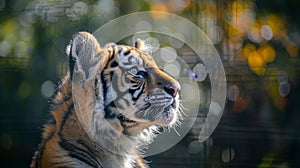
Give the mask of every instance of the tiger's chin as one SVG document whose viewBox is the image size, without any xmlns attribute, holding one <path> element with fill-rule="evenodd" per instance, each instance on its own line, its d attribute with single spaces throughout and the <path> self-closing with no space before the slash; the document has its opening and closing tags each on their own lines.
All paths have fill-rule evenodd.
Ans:
<svg viewBox="0 0 300 168">
<path fill-rule="evenodd" d="M 151 110 L 147 111 L 145 116 L 148 116 L 141 122 L 146 122 L 151 124 L 152 125 L 167 127 L 172 127 L 178 123 L 180 118 L 179 115 L 178 104 L 176 101 L 171 104 L 164 107 L 163 106 L 157 107 L 153 107 L 153 110 Z"/>
<path fill-rule="evenodd" d="M 157 125 L 162 126 L 172 127 L 178 123 L 179 123 L 180 115 L 179 108 L 179 102 L 178 98 L 174 98 L 171 104 L 167 105 L 163 108 L 162 112 L 158 113 L 157 119 L 158 123 Z"/>
<path fill-rule="evenodd" d="M 162 115 L 161 123 L 160 126 L 169 126 L 171 127 L 177 122 L 178 118 L 177 111 L 179 111 L 175 109 L 171 106 L 173 105 L 168 105 L 170 106 L 167 106 L 164 110 L 161 115 Z"/>
</svg>

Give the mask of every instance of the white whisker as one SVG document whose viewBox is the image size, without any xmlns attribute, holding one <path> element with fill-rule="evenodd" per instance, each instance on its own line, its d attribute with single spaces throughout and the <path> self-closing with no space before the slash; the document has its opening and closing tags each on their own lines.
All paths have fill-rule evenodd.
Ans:
<svg viewBox="0 0 300 168">
<path fill-rule="evenodd" d="M 173 129 L 175 133 L 179 136 L 181 136 L 179 132 L 177 131 L 175 127 Z"/>
</svg>

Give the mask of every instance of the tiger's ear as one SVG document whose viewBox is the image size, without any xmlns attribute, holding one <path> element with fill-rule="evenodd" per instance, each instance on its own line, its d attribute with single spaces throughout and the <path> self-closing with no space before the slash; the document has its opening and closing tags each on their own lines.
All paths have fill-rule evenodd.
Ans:
<svg viewBox="0 0 300 168">
<path fill-rule="evenodd" d="M 150 55 L 152 55 L 152 48 L 150 44 L 146 43 L 145 42 L 145 41 L 138 39 L 134 42 L 134 47 L 140 50 L 145 52 L 146 53 Z"/>
<path fill-rule="evenodd" d="M 69 67 L 71 78 L 72 80 L 72 76 L 74 73 L 74 71 L 81 74 L 82 79 L 85 80 L 91 78 L 96 72 L 97 68 L 96 66 L 98 65 L 100 58 L 99 52 L 101 48 L 100 47 L 99 43 L 95 37 L 91 34 L 87 32 L 80 32 L 76 34 L 75 34 L 72 39 L 70 45 L 67 47 L 66 52 L 68 56 Z"/>
<path fill-rule="evenodd" d="M 144 42 L 142 40 L 138 39 L 134 42 L 134 47 L 138 49 L 143 50 L 143 49 L 145 46 Z"/>
<path fill-rule="evenodd" d="M 100 65 L 102 65 L 104 56 L 99 44 L 95 37 L 91 34 L 86 32 L 80 32 L 75 34 L 72 40 L 70 45 L 68 54 L 69 58 L 70 75 L 72 82 L 72 96 L 77 117 L 79 118 L 81 123 L 85 129 L 89 136 L 94 137 L 95 130 L 94 111 L 95 106 L 99 108 L 103 103 L 103 99 L 99 98 L 96 102 L 95 92 L 97 89 L 102 88 L 101 82 L 99 82 L 97 86 L 95 84 L 98 79 L 99 75 L 97 75 Z M 104 116 L 104 112 L 103 114 L 99 112 L 99 114 Z"/>
</svg>

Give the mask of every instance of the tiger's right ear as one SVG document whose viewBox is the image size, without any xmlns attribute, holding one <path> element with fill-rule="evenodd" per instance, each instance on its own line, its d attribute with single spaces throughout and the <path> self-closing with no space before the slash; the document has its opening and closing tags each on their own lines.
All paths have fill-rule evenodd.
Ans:
<svg viewBox="0 0 300 168">
<path fill-rule="evenodd" d="M 79 32 L 73 36 L 73 38 L 70 43 L 66 48 L 66 52 L 68 56 L 69 68 L 70 74 L 72 80 L 72 76 L 74 73 L 74 71 L 81 74 L 82 80 L 85 80 L 93 77 L 94 74 L 96 74 L 97 66 L 99 62 L 100 58 L 99 52 L 101 49 L 99 43 L 95 37 L 91 34 L 87 32 Z"/>
<path fill-rule="evenodd" d="M 94 115 L 95 107 L 99 108 L 97 112 L 104 117 L 104 112 L 102 113 L 100 109 L 103 103 L 103 99 L 99 96 L 96 101 L 96 97 L 95 91 L 102 88 L 102 84 L 100 81 L 96 86 L 95 84 L 99 77 L 98 73 L 105 64 L 103 62 L 106 53 L 104 49 L 101 49 L 99 43 L 93 35 L 89 33 L 85 32 L 80 32 L 75 34 L 70 44 L 68 51 L 70 73 L 70 77 L 72 81 L 72 96 L 77 117 L 90 137 L 94 137 L 95 131 L 96 133 L 95 126 Z"/>
</svg>

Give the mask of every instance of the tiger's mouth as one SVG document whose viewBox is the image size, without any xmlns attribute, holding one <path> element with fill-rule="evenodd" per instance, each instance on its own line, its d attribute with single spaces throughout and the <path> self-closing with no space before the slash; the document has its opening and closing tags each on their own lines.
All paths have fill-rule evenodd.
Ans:
<svg viewBox="0 0 300 168">
<path fill-rule="evenodd" d="M 149 101 L 143 105 L 143 108 L 140 108 L 140 110 L 136 112 L 134 117 L 135 118 L 131 119 L 139 122 L 150 122 L 154 124 L 152 125 L 167 126 L 171 126 L 175 123 L 177 122 L 178 116 L 179 111 L 178 113 L 179 100 L 177 98 L 163 97 L 165 98 L 158 99 L 154 99 L 151 101 Z"/>
</svg>

